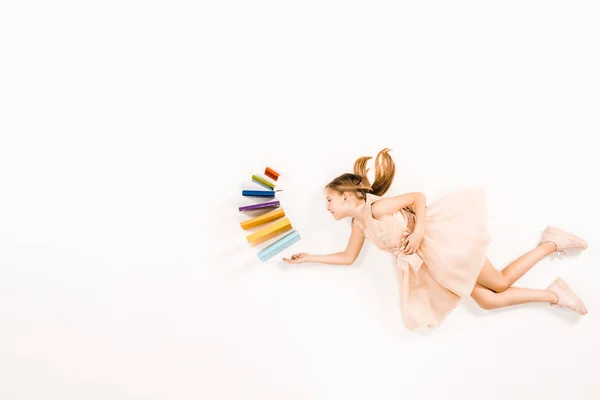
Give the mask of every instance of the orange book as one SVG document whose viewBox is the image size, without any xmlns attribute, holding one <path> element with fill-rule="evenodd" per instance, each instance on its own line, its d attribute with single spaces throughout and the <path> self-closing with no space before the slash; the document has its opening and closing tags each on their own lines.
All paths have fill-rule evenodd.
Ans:
<svg viewBox="0 0 600 400">
<path fill-rule="evenodd" d="M 275 181 L 277 181 L 280 175 L 280 173 L 276 171 L 269 167 L 268 166 L 265 170 L 265 175 Z"/>
<path fill-rule="evenodd" d="M 240 223 L 242 229 L 247 229 L 264 224 L 268 222 L 276 220 L 285 216 L 284 208 L 280 208 L 266 213 L 262 215 L 247 220 Z"/>
</svg>

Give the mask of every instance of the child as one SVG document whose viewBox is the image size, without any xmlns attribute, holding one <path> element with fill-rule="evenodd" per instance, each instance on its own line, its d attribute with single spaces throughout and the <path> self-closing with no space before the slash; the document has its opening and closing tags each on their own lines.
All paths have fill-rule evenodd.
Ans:
<svg viewBox="0 0 600 400">
<path fill-rule="evenodd" d="M 370 157 L 361 157 L 354 163 L 354 173 L 344 173 L 325 186 L 329 211 L 336 220 L 352 217 L 350 240 L 345 251 L 328 255 L 294 254 L 291 259 L 283 258 L 288 263 L 312 262 L 343 265 L 350 265 L 356 260 L 366 237 L 379 248 L 396 256 L 396 273 L 401 294 L 401 311 L 404 324 L 412 330 L 424 327 L 438 328 L 445 318 L 459 303 L 461 298 L 471 295 L 480 307 L 486 310 L 530 302 L 544 302 L 554 306 L 567 308 L 584 315 L 587 311 L 583 303 L 562 279 L 558 278 L 545 290 L 510 287 L 543 257 L 553 253 L 587 248 L 586 242 L 580 238 L 557 228 L 548 226 L 536 248 L 523 255 L 499 271 L 493 267 L 486 255 L 490 240 L 487 224 L 486 197 L 484 189 L 463 189 L 446 195 L 427 206 L 425 195 L 415 192 L 386 198 L 380 197 L 389 189 L 395 174 L 395 165 L 389 153 L 390 149 L 383 149 L 375 158 L 375 179 L 372 185 L 368 182 L 366 164 Z"/>
</svg>

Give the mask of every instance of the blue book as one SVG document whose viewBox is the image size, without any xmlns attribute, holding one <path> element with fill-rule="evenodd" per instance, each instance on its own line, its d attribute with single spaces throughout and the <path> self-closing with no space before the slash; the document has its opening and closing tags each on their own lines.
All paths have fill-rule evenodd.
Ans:
<svg viewBox="0 0 600 400">
<path fill-rule="evenodd" d="M 297 231 L 293 230 L 292 231 L 272 244 L 265 248 L 259 252 L 259 257 L 263 262 L 266 261 L 283 250 L 300 240 L 300 236 Z"/>
<path fill-rule="evenodd" d="M 242 195 L 248 197 L 275 197 L 275 191 L 271 190 L 264 190 L 266 191 L 258 190 L 242 190 Z"/>
</svg>

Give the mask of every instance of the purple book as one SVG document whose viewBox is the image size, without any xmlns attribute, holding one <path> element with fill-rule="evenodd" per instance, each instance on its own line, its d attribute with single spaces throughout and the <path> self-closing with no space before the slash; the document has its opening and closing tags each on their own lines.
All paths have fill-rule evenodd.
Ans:
<svg viewBox="0 0 600 400">
<path fill-rule="evenodd" d="M 239 212 L 245 211 L 249 211 L 262 209 L 269 208 L 279 207 L 281 202 L 277 201 L 272 201 L 270 202 L 269 202 L 239 207 Z"/>
</svg>

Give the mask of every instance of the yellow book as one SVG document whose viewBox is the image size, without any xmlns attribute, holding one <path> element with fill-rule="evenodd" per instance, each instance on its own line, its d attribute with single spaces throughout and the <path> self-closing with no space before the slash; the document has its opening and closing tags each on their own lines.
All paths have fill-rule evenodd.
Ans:
<svg viewBox="0 0 600 400">
<path fill-rule="evenodd" d="M 268 222 L 276 220 L 285 216 L 285 213 L 283 208 L 279 209 L 276 209 L 254 218 L 249 219 L 240 223 L 240 224 L 243 229 L 248 229 L 260 225 L 264 224 Z"/>
<path fill-rule="evenodd" d="M 252 244 L 259 244 L 264 242 L 272 238 L 277 236 L 282 233 L 292 229 L 291 221 L 286 217 L 259 230 L 248 236 L 247 237 L 248 242 L 255 242 Z"/>
</svg>

